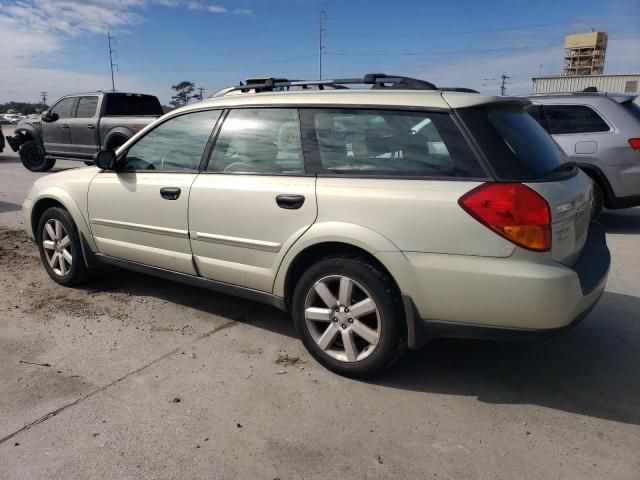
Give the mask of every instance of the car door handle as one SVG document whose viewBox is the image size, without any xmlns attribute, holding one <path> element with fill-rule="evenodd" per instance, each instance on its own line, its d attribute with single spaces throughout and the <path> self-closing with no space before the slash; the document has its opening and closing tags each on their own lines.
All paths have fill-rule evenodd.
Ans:
<svg viewBox="0 0 640 480">
<path fill-rule="evenodd" d="M 278 206 L 284 209 L 297 209 L 301 208 L 305 201 L 305 197 L 303 195 L 293 194 L 281 194 L 276 197 L 276 202 Z"/>
<path fill-rule="evenodd" d="M 69 127 L 69 125 L 67 124 L 63 124 L 62 123 L 61 128 L 66 129 L 70 128 Z"/>
<path fill-rule="evenodd" d="M 88 127 L 86 128 L 91 129 L 95 129 L 95 125 L 91 124 L 90 124 L 86 126 Z"/>
<path fill-rule="evenodd" d="M 175 200 L 178 199 L 181 193 L 181 189 L 176 187 L 164 187 L 160 189 L 160 194 L 163 199 L 171 200 Z"/>
</svg>

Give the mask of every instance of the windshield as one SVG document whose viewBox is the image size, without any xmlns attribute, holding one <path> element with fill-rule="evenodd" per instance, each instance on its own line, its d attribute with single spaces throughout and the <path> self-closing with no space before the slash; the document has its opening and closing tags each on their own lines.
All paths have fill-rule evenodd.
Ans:
<svg viewBox="0 0 640 480">
<path fill-rule="evenodd" d="M 566 162 L 566 157 L 560 148 L 544 129 L 528 114 L 519 106 L 492 106 L 462 109 L 458 112 L 469 128 L 483 151 L 498 179 L 519 181 L 548 179 L 552 171 L 565 176 L 568 170 L 557 169 L 559 165 Z"/>
</svg>

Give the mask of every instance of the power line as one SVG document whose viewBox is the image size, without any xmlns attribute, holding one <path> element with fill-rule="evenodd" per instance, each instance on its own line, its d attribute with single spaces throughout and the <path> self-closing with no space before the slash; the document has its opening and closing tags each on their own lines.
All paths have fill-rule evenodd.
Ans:
<svg viewBox="0 0 640 480">
<path fill-rule="evenodd" d="M 114 65 L 117 69 L 119 67 L 113 62 L 113 58 L 114 52 L 117 58 L 117 52 L 113 49 L 112 40 L 117 46 L 117 42 L 115 38 L 110 35 L 110 32 L 108 32 L 108 39 L 109 57 L 111 74 L 112 86 L 112 91 L 116 92 L 115 91 L 114 72 Z"/>
<path fill-rule="evenodd" d="M 360 52 L 356 53 L 338 52 L 329 52 L 325 55 L 340 56 L 429 56 L 435 53 L 440 54 L 474 53 L 497 52 L 501 51 L 522 50 L 539 48 L 558 47 L 562 47 L 558 43 L 549 44 L 523 47 L 507 47 L 492 49 L 456 50 L 443 51 L 445 50 L 426 52 Z"/>
<path fill-rule="evenodd" d="M 552 3 L 556 4 L 569 1 L 567 0 L 543 0 L 538 1 L 494 7 L 459 10 L 455 11 L 430 13 L 420 13 L 411 15 L 391 16 L 358 16 L 358 20 L 375 19 L 382 19 L 386 20 L 391 19 L 422 17 L 435 17 L 474 13 L 489 12 L 533 6 Z M 354 17 L 348 17 L 328 17 L 327 20 L 348 20 L 352 21 Z"/>
</svg>

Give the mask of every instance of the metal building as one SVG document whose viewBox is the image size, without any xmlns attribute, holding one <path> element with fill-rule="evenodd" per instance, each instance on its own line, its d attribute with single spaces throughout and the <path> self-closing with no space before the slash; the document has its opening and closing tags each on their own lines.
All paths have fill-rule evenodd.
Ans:
<svg viewBox="0 0 640 480">
<path fill-rule="evenodd" d="M 604 70 L 604 63 L 608 37 L 606 32 L 588 32 L 590 33 L 571 34 L 565 36 L 565 50 L 564 65 L 562 75 L 567 76 L 592 75 L 602 74 Z"/>
<path fill-rule="evenodd" d="M 581 91 L 586 88 L 593 87 L 602 92 L 635 94 L 639 96 L 634 102 L 640 104 L 640 73 L 637 74 L 588 75 L 578 76 L 552 76 L 532 78 L 532 93 L 536 94 L 541 93 L 557 93 Z"/>
</svg>

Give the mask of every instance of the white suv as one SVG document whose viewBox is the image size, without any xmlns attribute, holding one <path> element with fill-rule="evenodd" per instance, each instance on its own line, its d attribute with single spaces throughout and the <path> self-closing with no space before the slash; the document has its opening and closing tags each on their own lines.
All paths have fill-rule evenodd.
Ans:
<svg viewBox="0 0 640 480">
<path fill-rule="evenodd" d="M 306 82 L 270 81 L 225 90 L 220 96 L 169 113 L 141 131 L 115 152 L 98 153 L 97 166 L 50 175 L 37 181 L 23 204 L 28 232 L 37 243 L 46 270 L 55 281 L 66 286 L 81 282 L 96 265 L 111 264 L 263 302 L 290 312 L 308 352 L 329 369 L 350 376 L 368 376 L 388 366 L 406 348 L 415 349 L 437 336 L 508 337 L 559 332 L 574 324 L 593 307 L 604 290 L 610 261 L 603 230 L 590 222 L 591 180 L 569 163 L 550 137 L 524 110 L 529 101 L 438 89 L 426 81 L 368 74 L 365 78 Z M 374 86 L 371 90 L 346 88 L 356 82 Z"/>
</svg>

